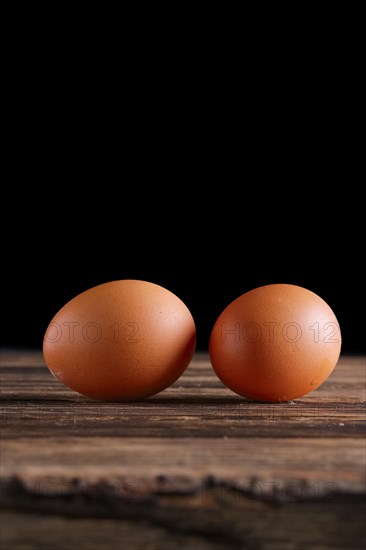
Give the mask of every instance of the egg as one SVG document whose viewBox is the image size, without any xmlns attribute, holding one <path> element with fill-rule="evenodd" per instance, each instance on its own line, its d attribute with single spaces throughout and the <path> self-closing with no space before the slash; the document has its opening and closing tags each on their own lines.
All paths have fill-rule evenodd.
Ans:
<svg viewBox="0 0 366 550">
<path fill-rule="evenodd" d="M 329 376 L 337 364 L 341 349 L 341 335 L 338 321 L 330 306 L 319 296 L 306 288 L 289 284 L 269 284 L 246 292 L 229 304 L 218 317 L 211 331 L 209 343 L 209 353 L 212 366 L 218 377 L 226 386 L 239 395 L 255 401 L 274 402 L 284 402 L 303 396 L 319 387 Z"/>
<path fill-rule="evenodd" d="M 138 400 L 157 394 L 175 382 L 189 365 L 195 350 L 196 342 L 196 329 L 194 320 L 187 306 L 174 294 L 164 287 L 147 281 L 126 279 L 107 282 L 86 290 L 72 299 L 56 313 L 45 332 L 43 343 L 43 355 L 48 368 L 66 386 L 88 397 L 103 400 Z"/>
</svg>

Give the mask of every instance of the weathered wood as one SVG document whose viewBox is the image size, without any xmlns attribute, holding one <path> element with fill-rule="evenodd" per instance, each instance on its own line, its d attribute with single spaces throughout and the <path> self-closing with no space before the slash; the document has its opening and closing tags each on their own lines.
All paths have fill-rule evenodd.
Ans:
<svg viewBox="0 0 366 550">
<path fill-rule="evenodd" d="M 277 404 L 255 403 L 241 398 L 223 386 L 214 373 L 206 355 L 197 354 L 180 380 L 159 394 L 143 401 L 128 403 L 94 401 L 71 391 L 54 378 L 45 366 L 40 352 L 1 353 L 1 453 L 0 474 L 2 507 L 8 511 L 2 516 L 4 548 L 63 548 L 51 534 L 65 532 L 70 538 L 67 548 L 83 548 L 78 541 L 85 539 L 85 548 L 217 548 L 312 549 L 363 548 L 366 540 L 363 516 L 365 509 L 365 385 L 366 359 L 361 357 L 342 357 L 329 379 L 317 390 L 293 402 Z M 37 516 L 28 516 L 28 512 L 38 512 Z M 128 542 L 122 545 L 119 537 Z"/>
<path fill-rule="evenodd" d="M 55 379 L 43 364 L 39 354 L 34 361 L 37 365 L 33 367 L 26 354 L 20 360 L 8 354 L 2 359 L 1 388 L 2 437 L 40 437 L 70 435 L 82 437 L 88 436 L 125 437 L 209 437 L 214 433 L 216 437 L 305 437 L 363 437 L 365 414 L 365 362 L 364 358 L 348 358 L 342 359 L 329 379 L 317 390 L 293 402 L 276 404 L 251 402 L 235 394 L 223 385 L 214 373 L 206 357 L 196 356 L 184 375 L 173 385 L 157 395 L 137 403 L 105 402 L 92 400 L 74 392 Z"/>
<path fill-rule="evenodd" d="M 53 508 L 30 514 L 6 511 L 1 514 L 1 550 L 78 550 L 138 550 L 148 549 L 159 550 L 241 550 L 245 549 L 254 550 L 364 550 L 366 541 L 364 520 L 365 506 L 361 499 L 351 501 L 345 497 L 331 503 L 320 501 L 306 501 L 290 505 L 276 506 L 260 501 L 238 500 L 235 494 L 223 500 L 213 497 L 207 506 L 197 506 L 191 503 L 148 506 L 124 506 L 105 501 L 91 512 L 90 517 L 80 517 L 76 503 L 68 502 L 68 513 L 64 511 L 60 516 Z"/>
<path fill-rule="evenodd" d="M 175 528 L 174 532 L 168 527 L 145 520 L 133 521 L 121 518 L 117 521 L 112 519 L 94 519 L 84 518 L 72 519 L 61 517 L 54 517 L 5 512 L 2 516 L 1 525 L 4 535 L 0 540 L 2 549 L 38 550 L 42 549 L 53 550 L 126 550 L 143 549 L 172 550 L 223 550 L 238 547 L 229 541 L 222 542 L 198 535 L 185 532 L 179 533 Z"/>
</svg>

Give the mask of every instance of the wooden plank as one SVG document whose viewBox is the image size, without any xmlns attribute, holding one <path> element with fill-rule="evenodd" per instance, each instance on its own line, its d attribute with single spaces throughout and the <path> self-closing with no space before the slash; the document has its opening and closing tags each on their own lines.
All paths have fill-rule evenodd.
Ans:
<svg viewBox="0 0 366 550">
<path fill-rule="evenodd" d="M 258 496 L 265 498 L 277 489 L 285 493 L 287 485 L 296 484 L 293 488 L 301 496 L 320 496 L 325 493 L 342 491 L 357 493 L 365 491 L 365 446 L 363 440 L 348 438 L 346 446 L 340 446 L 338 439 L 304 438 L 205 438 L 204 443 L 198 438 L 167 439 L 163 438 L 51 438 L 7 440 L 2 444 L 1 478 L 6 479 L 17 478 L 30 490 L 43 493 L 49 485 L 56 492 L 69 491 L 69 481 L 77 479 L 80 484 L 107 482 L 118 488 L 130 483 L 135 489 L 136 495 L 161 491 L 162 486 L 177 492 L 184 483 L 187 491 L 194 493 L 204 490 L 207 480 L 228 487 L 236 486 L 237 490 L 257 492 Z"/>
<path fill-rule="evenodd" d="M 4 358 L 1 373 L 1 403 L 2 437 L 41 437 L 71 435 L 81 437 L 101 436 L 108 437 L 209 437 L 214 433 L 216 437 L 338 437 L 364 437 L 365 405 L 365 378 L 366 366 L 364 358 L 343 358 L 329 379 L 317 390 L 293 402 L 273 404 L 251 402 L 235 394 L 223 385 L 214 373 L 207 358 L 203 356 L 196 357 L 181 378 L 169 388 L 157 395 L 143 401 L 131 403 L 95 401 L 73 392 L 53 377 L 37 355 L 36 361 L 37 367 L 30 367 L 29 356 L 25 355 L 21 363 L 10 356 Z"/>
<path fill-rule="evenodd" d="M 67 388 L 51 374 L 45 365 L 41 352 L 32 351 L 19 353 L 3 350 L 0 355 L 0 362 L 1 400 L 17 399 L 56 400 L 78 401 L 97 403 L 103 403 L 83 396 Z M 366 358 L 355 356 L 341 356 L 337 365 L 333 372 L 325 383 L 317 389 L 303 397 L 296 399 L 297 403 L 325 402 L 338 403 L 366 403 Z M 226 402 L 229 398 L 236 402 L 245 400 L 224 386 L 214 373 L 207 354 L 197 353 L 189 366 L 177 382 L 156 396 L 149 397 L 145 402 L 175 399 L 180 395 L 186 399 L 198 399 L 202 400 L 215 399 Z"/>
<path fill-rule="evenodd" d="M 30 352 L 15 353 L 3 351 L 1 355 L 1 433 L 0 492 L 3 517 L 2 542 L 5 548 L 62 548 L 62 533 L 66 533 L 67 548 L 143 548 L 230 548 L 311 549 L 363 548 L 366 542 L 365 525 L 365 385 L 366 362 L 364 357 L 342 357 L 329 379 L 317 390 L 293 402 L 277 404 L 253 403 L 238 396 L 223 386 L 212 370 L 207 355 L 197 354 L 185 373 L 174 385 L 157 395 L 135 403 L 92 401 L 64 387 L 46 368 L 40 353 Z"/>
<path fill-rule="evenodd" d="M 154 549 L 159 550 L 224 550 L 237 548 L 236 544 L 231 541 L 214 540 L 199 533 L 193 534 L 182 531 L 173 530 L 167 526 L 155 524 L 146 520 L 133 521 L 119 518 L 118 521 L 112 519 L 78 518 L 73 519 L 57 516 L 52 517 L 33 514 L 6 512 L 0 516 L 1 534 L 0 541 L 2 549 L 43 550 L 115 550 L 119 549 L 132 550 Z"/>
<path fill-rule="evenodd" d="M 106 550 L 141 550 L 145 549 L 158 550 L 241 550 L 245 549 L 276 550 L 364 550 L 366 541 L 364 515 L 366 506 L 359 500 L 351 503 L 345 499 L 335 502 L 309 501 L 274 507 L 267 503 L 237 499 L 233 494 L 231 500 L 227 497 L 224 502 L 212 498 L 208 506 L 179 505 L 175 504 L 145 507 L 120 506 L 105 500 L 102 506 L 94 507 L 91 517 L 82 517 L 78 512 L 78 504 L 68 501 L 68 512 L 58 516 L 51 508 L 40 513 L 4 512 L 1 516 L 1 530 L 0 541 L 2 550 L 66 550 Z"/>
</svg>

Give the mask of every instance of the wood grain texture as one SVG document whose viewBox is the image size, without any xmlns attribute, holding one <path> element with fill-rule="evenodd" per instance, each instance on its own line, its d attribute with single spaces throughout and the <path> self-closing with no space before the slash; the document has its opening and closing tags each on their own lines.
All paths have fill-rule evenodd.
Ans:
<svg viewBox="0 0 366 550">
<path fill-rule="evenodd" d="M 173 386 L 147 400 L 131 403 L 93 401 L 69 390 L 51 375 L 38 352 L 3 352 L 1 356 L 1 454 L 0 473 L 4 548 L 62 548 L 50 534 L 63 530 L 71 538 L 67 548 L 83 548 L 78 541 L 84 532 L 85 548 L 98 549 L 105 540 L 108 548 L 279 548 L 363 548 L 366 541 L 364 518 L 366 487 L 365 433 L 366 361 L 364 357 L 342 357 L 329 379 L 317 390 L 294 402 L 274 404 L 249 402 L 223 386 L 212 370 L 207 355 L 197 354 L 185 373 Z M 18 525 L 26 526 L 26 536 Z M 124 537 L 125 545 L 115 542 Z"/>
</svg>

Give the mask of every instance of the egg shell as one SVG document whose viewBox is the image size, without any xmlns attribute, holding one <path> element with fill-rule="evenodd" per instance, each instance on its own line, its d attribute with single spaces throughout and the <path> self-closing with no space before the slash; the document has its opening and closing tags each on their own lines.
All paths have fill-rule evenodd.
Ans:
<svg viewBox="0 0 366 550">
<path fill-rule="evenodd" d="M 46 330 L 43 343 L 44 359 L 51 372 L 68 387 L 86 396 L 104 400 L 133 400 L 142 399 L 162 391 L 178 379 L 190 363 L 196 347 L 196 327 L 189 309 L 177 296 L 162 286 L 143 280 L 116 280 L 90 288 L 72 299 L 57 312 Z"/>
<path fill-rule="evenodd" d="M 252 400 L 272 402 L 284 402 L 304 395 L 319 387 L 329 376 L 337 364 L 341 349 L 341 336 L 338 321 L 333 311 L 321 297 L 309 290 L 295 285 L 283 284 L 272 284 L 256 288 L 240 296 L 227 306 L 217 319 L 210 336 L 209 349 L 211 363 L 220 380 L 233 391 Z"/>
</svg>

